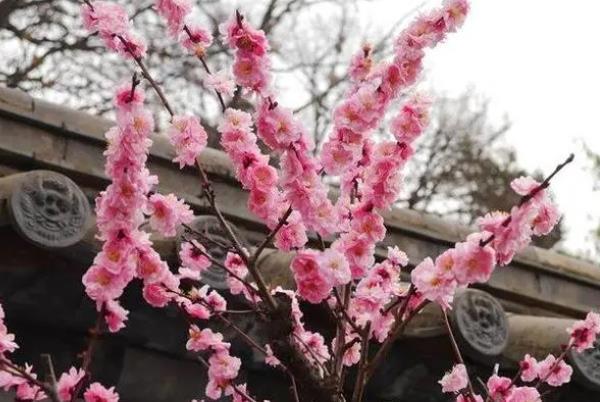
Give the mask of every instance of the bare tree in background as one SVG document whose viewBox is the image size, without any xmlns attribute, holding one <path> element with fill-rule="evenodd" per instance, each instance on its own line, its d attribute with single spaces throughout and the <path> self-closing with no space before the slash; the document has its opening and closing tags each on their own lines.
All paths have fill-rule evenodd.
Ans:
<svg viewBox="0 0 600 402">
<path fill-rule="evenodd" d="M 387 31 L 373 33 L 367 38 L 358 36 L 359 6 L 376 5 L 377 0 L 246 0 L 238 2 L 246 15 L 272 38 L 273 65 L 282 91 L 286 104 L 293 107 L 306 123 L 318 147 L 329 133 L 331 122 L 330 110 L 343 94 L 348 59 L 368 38 L 377 57 L 387 57 L 381 50 L 389 47 L 389 40 L 412 10 L 398 17 L 398 22 Z M 85 34 L 80 27 L 79 14 L 80 2 L 72 0 L 0 0 L 0 67 L 0 84 L 25 90 L 33 95 L 99 114 L 109 114 L 114 82 L 129 79 L 130 68 L 120 58 L 105 53 L 96 39 Z M 507 186 L 514 177 L 526 173 L 516 165 L 513 149 L 502 145 L 502 136 L 510 126 L 506 123 L 491 125 L 486 103 L 469 92 L 458 98 L 442 97 L 435 107 L 432 127 L 419 144 L 418 156 L 410 166 L 405 197 L 400 206 L 431 213 L 440 213 L 467 223 L 491 210 L 506 210 L 518 200 Z M 214 126 L 218 108 L 213 94 L 202 87 L 203 73 L 193 58 L 182 57 L 180 47 L 164 35 L 165 28 L 152 11 L 153 0 L 126 2 L 136 28 L 148 41 L 148 64 L 165 89 L 176 109 L 200 115 L 207 126 Z M 218 35 L 218 23 L 227 18 L 233 2 L 228 0 L 206 0 L 197 2 L 202 15 L 196 16 Z M 216 40 L 207 56 L 216 70 L 224 68 L 228 50 Z M 543 237 L 541 247 L 551 247 L 560 237 L 560 227 L 553 236 Z M 236 107 L 245 108 L 235 96 L 232 101 Z M 212 137 L 209 145 L 218 146 L 217 138 Z"/>
<path fill-rule="evenodd" d="M 499 123 L 493 123 L 488 112 L 488 101 L 479 99 L 473 92 L 467 92 L 456 98 L 441 96 L 434 106 L 431 127 L 417 145 L 417 150 L 408 170 L 406 195 L 399 202 L 400 206 L 425 212 L 442 214 L 463 222 L 472 223 L 475 218 L 494 210 L 507 211 L 519 200 L 519 196 L 510 189 L 510 182 L 516 177 L 527 174 L 516 162 L 514 149 L 502 143 L 503 137 L 510 125 L 507 119 Z M 549 248 L 559 241 L 562 235 L 561 225 L 558 225 L 554 234 L 534 243 L 539 247 Z"/>
<path fill-rule="evenodd" d="M 600 154 L 593 152 L 587 144 L 583 144 L 584 151 L 590 163 L 590 171 L 594 180 L 594 191 L 600 191 Z M 595 243 L 596 251 L 600 254 L 600 222 L 598 222 L 598 225 L 595 230 L 591 235 L 592 238 Z"/>
<path fill-rule="evenodd" d="M 105 52 L 96 40 L 86 35 L 80 27 L 79 15 L 80 1 L 70 0 L 0 0 L 0 9 L 0 82 L 5 86 L 24 90 L 33 95 L 60 101 L 70 106 L 101 114 L 109 113 L 114 81 L 127 80 L 130 69 L 118 58 Z M 272 0 L 258 1 L 246 0 L 239 3 L 245 14 L 272 38 L 286 38 L 285 42 L 272 41 L 273 65 L 286 83 L 292 78 L 294 95 L 289 98 L 303 104 L 299 107 L 308 114 L 315 104 L 320 109 L 331 100 L 327 97 L 341 82 L 345 72 L 342 62 L 361 40 L 349 34 L 350 29 L 356 22 L 356 5 L 370 0 Z M 170 95 L 170 99 L 177 109 L 199 114 L 208 120 L 216 109 L 216 104 L 211 92 L 205 91 L 202 85 L 203 72 L 192 57 L 182 57 L 180 47 L 164 34 L 165 28 L 152 10 L 154 0 L 141 0 L 130 2 L 116 0 L 128 6 L 135 28 L 148 40 L 148 64 Z M 198 1 L 201 12 L 197 17 L 218 36 L 218 23 L 228 18 L 233 1 Z M 215 67 L 223 67 L 227 50 L 218 40 L 206 56 Z"/>
</svg>

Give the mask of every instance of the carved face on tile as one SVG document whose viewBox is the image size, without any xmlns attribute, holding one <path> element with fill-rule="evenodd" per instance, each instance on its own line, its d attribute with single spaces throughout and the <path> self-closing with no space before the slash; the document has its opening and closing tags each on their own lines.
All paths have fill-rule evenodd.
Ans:
<svg viewBox="0 0 600 402">
<path fill-rule="evenodd" d="M 580 353 L 572 350 L 569 354 L 569 361 L 573 366 L 575 373 L 575 375 L 593 389 L 600 390 L 600 338 L 595 343 L 593 348 L 584 351 Z"/>
<path fill-rule="evenodd" d="M 454 303 L 452 316 L 454 326 L 457 328 L 459 337 L 467 346 L 483 357 L 488 356 L 498 356 L 506 346 L 508 338 L 508 323 L 503 309 L 499 302 L 490 295 L 481 291 L 470 289 L 458 295 Z"/>
<path fill-rule="evenodd" d="M 47 248 L 57 248 L 70 246 L 80 241 L 85 234 L 90 212 L 89 204 L 85 196 L 78 186 L 65 176 L 57 173 L 46 171 L 32 172 L 13 190 L 10 201 L 10 211 L 12 219 L 20 233 L 28 240 L 39 246 Z"/>
</svg>

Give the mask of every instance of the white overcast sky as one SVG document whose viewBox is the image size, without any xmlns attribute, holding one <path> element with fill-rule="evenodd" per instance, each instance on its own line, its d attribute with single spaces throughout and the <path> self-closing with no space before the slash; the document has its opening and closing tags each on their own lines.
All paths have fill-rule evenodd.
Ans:
<svg viewBox="0 0 600 402">
<path fill-rule="evenodd" d="M 566 217 L 567 239 L 562 247 L 571 252 L 584 253 L 593 248 L 589 234 L 600 222 L 600 194 L 592 192 L 593 185 L 580 144 L 584 141 L 595 151 L 600 152 L 598 97 L 600 93 L 600 61 L 598 41 L 600 37 L 600 1 L 592 0 L 473 0 L 471 13 L 460 32 L 449 37 L 446 43 L 430 52 L 426 58 L 426 78 L 423 85 L 457 95 L 470 86 L 478 93 L 490 99 L 492 112 L 498 116 L 507 114 L 512 124 L 506 140 L 517 148 L 519 164 L 530 170 L 538 169 L 548 173 L 571 152 L 576 152 L 576 162 L 558 176 L 552 185 L 559 204 Z M 363 7 L 365 24 L 370 25 L 374 21 L 381 27 L 392 26 L 399 16 L 423 2 L 412 0 L 378 0 Z M 442 1 L 425 1 L 423 10 L 438 6 Z"/>
</svg>

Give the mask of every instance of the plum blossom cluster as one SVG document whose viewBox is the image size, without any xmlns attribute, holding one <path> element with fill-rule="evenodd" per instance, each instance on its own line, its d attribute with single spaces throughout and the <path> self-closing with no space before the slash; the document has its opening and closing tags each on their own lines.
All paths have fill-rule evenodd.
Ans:
<svg viewBox="0 0 600 402">
<path fill-rule="evenodd" d="M 200 329 L 197 325 L 193 324 L 189 327 L 188 340 L 186 346 L 189 351 L 209 353 L 208 363 L 208 381 L 205 393 L 210 399 L 217 399 L 224 395 L 233 395 L 237 386 L 232 382 L 238 375 L 241 364 L 241 359 L 230 355 L 230 344 L 223 341 L 223 335 L 213 331 L 209 328 Z M 226 302 L 216 291 L 208 292 L 209 287 L 205 286 L 199 290 L 194 288 L 189 294 L 189 298 L 184 298 L 180 300 L 190 317 L 206 320 L 214 313 L 218 314 L 226 309 Z"/>
<path fill-rule="evenodd" d="M 348 314 L 361 328 L 370 325 L 370 332 L 373 337 L 381 342 L 385 340 L 395 317 L 384 309 L 394 296 L 400 296 L 401 292 L 399 287 L 400 269 L 408 263 L 406 255 L 397 248 L 391 248 L 385 261 L 375 264 L 374 252 L 376 244 L 384 239 L 386 231 L 382 217 L 375 208 L 389 208 L 398 196 L 399 189 L 398 185 L 401 169 L 412 154 L 410 144 L 422 131 L 426 125 L 427 113 L 422 111 L 428 105 L 417 95 L 405 105 L 397 119 L 416 119 L 420 122 L 393 128 L 397 141 L 379 143 L 365 153 L 361 162 L 365 168 L 364 181 L 354 188 L 362 195 L 357 203 L 346 206 L 347 214 L 341 220 L 344 231 L 337 240 L 333 241 L 330 248 L 322 252 L 307 250 L 298 253 L 291 266 L 298 288 L 298 294 L 311 303 L 318 303 L 329 297 L 333 288 L 349 284 L 353 279 L 358 281 L 354 292 L 350 300 Z M 350 355 L 356 356 L 360 349 L 360 343 L 354 343 L 353 347 L 346 353 L 348 362 L 356 361 Z M 346 341 L 354 339 L 357 335 L 355 330 L 345 335 Z"/>
<path fill-rule="evenodd" d="M 333 132 L 323 149 L 322 158 L 326 171 L 333 175 L 343 173 L 347 176 L 356 175 L 355 166 L 362 157 L 364 144 L 368 134 L 380 124 L 388 107 L 401 91 L 415 82 L 422 68 L 424 49 L 435 46 L 446 37 L 447 33 L 454 32 L 462 23 L 468 11 L 468 3 L 463 0 L 453 0 L 444 2 L 444 7 L 419 17 L 399 35 L 396 41 L 395 56 L 392 62 L 373 63 L 370 46 L 364 47 L 352 60 L 350 74 L 355 83 L 343 101 L 334 111 L 334 125 Z"/>
<path fill-rule="evenodd" d="M 177 40 L 187 51 L 203 61 L 207 50 L 213 42 L 212 33 L 192 18 L 193 10 L 193 6 L 191 0 L 157 0 L 155 6 L 158 13 L 165 19 L 170 36 Z M 232 96 L 236 86 L 227 73 L 223 71 L 212 73 L 206 71 L 207 73 L 203 80 L 204 85 L 209 88 L 215 90 L 222 101 L 222 95 Z"/>
<path fill-rule="evenodd" d="M 263 31 L 253 28 L 238 11 L 227 22 L 222 24 L 219 29 L 229 47 L 235 50 L 234 61 L 232 68 L 236 83 L 242 87 L 250 89 L 259 93 L 263 93 L 268 90 L 270 77 L 269 72 L 270 63 L 267 53 L 269 46 L 267 39 Z"/>
<path fill-rule="evenodd" d="M 200 58 L 204 57 L 206 50 L 213 42 L 212 34 L 191 18 L 193 6 L 191 0 L 157 0 L 155 6 L 158 14 L 166 20 L 169 35 L 178 41 L 188 51 Z M 167 133 L 169 140 L 175 149 L 176 155 L 173 161 L 179 163 L 180 167 L 195 165 L 197 157 L 207 145 L 207 134 L 199 119 L 193 116 L 185 115 L 174 115 L 171 120 L 171 126 Z M 204 79 L 209 86 L 219 86 L 219 90 L 231 92 L 231 87 L 225 87 L 222 79 L 218 76 L 209 76 Z"/>
<path fill-rule="evenodd" d="M 531 241 L 532 236 L 539 236 L 548 234 L 559 221 L 560 215 L 556 206 L 552 201 L 548 193 L 542 184 L 529 177 L 520 177 L 511 183 L 512 189 L 519 195 L 530 198 L 524 205 L 514 206 L 510 213 L 502 212 L 491 213 L 481 218 L 477 222 L 481 230 L 491 233 L 494 237 L 491 244 L 496 251 L 498 264 L 505 265 L 509 263 L 515 253 L 527 246 Z"/>
<path fill-rule="evenodd" d="M 151 143 L 149 136 L 153 129 L 153 118 L 143 106 L 144 94 L 134 81 L 131 85 L 121 86 L 114 97 L 117 110 L 117 125 L 107 132 L 106 173 L 113 182 L 96 198 L 96 208 L 98 236 L 103 242 L 102 249 L 95 258 L 93 264 L 83 277 L 86 292 L 91 299 L 97 302 L 98 311 L 102 311 L 110 330 L 114 332 L 122 328 L 128 313 L 117 301 L 130 281 L 137 276 L 145 283 L 144 295 L 151 304 L 156 304 L 152 296 L 156 293 L 154 285 L 178 289 L 178 278 L 171 273 L 168 266 L 153 248 L 148 233 L 139 228 L 146 220 L 145 213 L 150 216 L 149 224 L 152 228 L 165 236 L 173 236 L 178 226 L 191 220 L 193 215 L 189 207 L 173 195 L 149 194 L 158 181 L 156 176 L 151 175 L 145 165 Z"/>
<path fill-rule="evenodd" d="M 387 259 L 374 265 L 358 283 L 349 307 L 349 313 L 358 325 L 363 326 L 370 322 L 371 334 L 375 340 L 382 342 L 387 338 L 391 326 L 395 319 L 394 315 L 385 309 L 393 297 L 403 296 L 403 290 L 400 283 L 400 273 L 402 268 L 407 266 L 408 260 L 407 255 L 396 247 L 389 247 Z"/>
<path fill-rule="evenodd" d="M 325 171 L 332 175 L 341 174 L 341 195 L 338 201 L 338 210 L 348 210 L 346 219 L 351 229 L 342 234 L 339 240 L 351 267 L 354 280 L 361 278 L 373 264 L 375 243 L 382 240 L 385 235 L 383 220 L 375 209 L 386 209 L 395 201 L 400 190 L 402 168 L 413 153 L 411 143 L 423 132 L 429 121 L 429 101 L 421 95 L 412 96 L 403 106 L 399 114 L 393 119 L 391 130 L 396 140 L 375 144 L 367 137 L 381 122 L 390 105 L 400 92 L 414 83 L 420 71 L 425 48 L 434 46 L 445 37 L 446 33 L 455 31 L 468 11 L 468 5 L 461 1 L 447 1 L 441 9 L 420 17 L 401 33 L 397 41 L 395 59 L 391 62 L 374 63 L 369 46 L 365 46 L 352 60 L 350 74 L 355 83 L 343 101 L 334 111 L 334 124 L 333 133 L 323 147 L 321 158 Z"/>
<path fill-rule="evenodd" d="M 180 296 L 174 299 L 183 309 L 187 314 L 191 318 L 202 320 L 208 320 L 215 314 L 225 311 L 227 307 L 227 301 L 215 290 L 211 290 L 208 285 L 204 285 L 199 288 L 194 287 L 188 291 L 187 296 Z"/>
<path fill-rule="evenodd" d="M 584 320 L 576 321 L 567 331 L 569 335 L 569 340 L 563 353 L 557 357 L 551 354 L 539 361 L 527 353 L 519 365 L 518 376 L 512 379 L 494 374 L 490 377 L 485 385 L 487 394 L 491 400 L 501 402 L 540 402 L 542 398 L 538 388 L 544 383 L 551 387 L 559 387 L 569 382 L 573 372 L 572 367 L 564 361 L 569 350 L 580 353 L 593 347 L 596 338 L 600 332 L 600 317 L 598 313 L 590 312 Z M 443 392 L 459 394 L 456 401 L 466 401 L 470 398 L 476 401 L 483 401 L 482 397 L 465 391 L 469 383 L 469 377 L 464 364 L 458 364 L 439 381 Z M 517 379 L 528 385 L 517 385 Z"/>
<path fill-rule="evenodd" d="M 106 47 L 113 50 L 126 57 L 133 57 L 139 64 L 146 54 L 146 46 L 144 42 L 132 33 L 127 12 L 122 6 L 111 2 L 103 1 L 95 1 L 82 5 L 82 12 L 84 26 L 91 32 L 97 32 L 103 40 Z M 156 4 L 157 11 L 167 20 L 170 34 L 181 40 L 183 46 L 200 57 L 204 54 L 205 49 L 212 43 L 212 37 L 210 33 L 197 24 L 185 21 L 192 8 L 190 0 L 158 0 Z M 206 146 L 207 140 L 207 135 L 199 120 L 193 116 L 172 116 L 172 125 L 168 133 L 168 137 L 176 152 L 175 162 L 179 163 L 181 168 L 187 165 L 194 165 L 199 154 Z"/>
<path fill-rule="evenodd" d="M 310 222 L 311 212 L 316 211 L 321 221 L 335 222 L 342 235 L 325 251 L 301 250 L 291 264 L 299 296 L 312 303 L 318 303 L 328 298 L 334 288 L 348 284 L 354 279 L 359 281 L 350 303 L 350 314 L 359 326 L 369 325 L 372 335 L 383 342 L 395 318 L 390 314 L 382 313 L 384 307 L 399 291 L 399 271 L 402 264 L 394 264 L 397 258 L 375 265 L 374 251 L 376 243 L 384 239 L 385 233 L 383 219 L 375 208 L 388 209 L 398 196 L 401 169 L 412 154 L 411 144 L 427 126 L 429 101 L 419 95 L 406 102 L 392 126 L 395 141 L 374 144 L 366 137 L 380 122 L 388 106 L 402 88 L 411 84 L 415 79 L 406 68 L 406 59 L 415 54 L 400 51 L 394 63 L 388 64 L 383 63 L 371 72 L 372 62 L 368 46 L 353 60 L 351 76 L 357 81 L 347 98 L 334 112 L 335 137 L 325 144 L 322 154 L 322 166 L 330 175 L 344 172 L 342 179 L 342 194 L 335 208 L 318 191 L 320 180 L 315 174 L 321 166 L 311 159 L 302 160 L 307 150 L 296 148 L 305 143 L 305 137 L 289 112 L 282 108 L 269 97 L 263 98 L 258 111 L 258 132 L 262 140 L 273 150 L 281 152 L 285 193 L 295 209 L 299 211 L 308 228 L 317 230 L 320 234 L 330 234 L 329 228 L 319 228 Z M 355 342 L 343 357 L 348 364 L 357 362 L 359 344 Z M 467 7 L 459 7 L 457 2 L 448 2 L 440 15 L 448 15 L 449 10 L 462 10 L 466 13 Z M 314 197 L 306 197 L 308 187 L 325 202 L 315 206 Z M 448 19 L 447 31 L 452 31 L 461 22 L 457 19 Z M 349 330 L 342 339 L 349 342 L 358 335 Z M 287 176 L 300 177 L 301 181 L 288 182 Z M 419 67 L 423 56 L 411 58 Z M 432 39 L 420 48 L 435 45 L 436 40 Z M 406 32 L 416 29 L 411 26 Z M 232 31 L 234 21 L 229 24 Z"/>
<path fill-rule="evenodd" d="M 208 372 L 209 380 L 206 390 L 206 395 L 214 400 L 220 398 L 223 394 L 231 396 L 234 392 L 234 387 L 232 380 L 236 378 L 241 365 L 239 358 L 233 357 L 229 354 L 230 343 L 223 342 L 223 335 L 214 332 L 209 328 L 200 329 L 195 325 L 190 328 L 187 349 L 194 351 L 208 351 L 212 354 L 208 360 Z"/>
<path fill-rule="evenodd" d="M 183 115 L 177 115 L 172 118 L 171 125 L 167 133 L 169 141 L 173 146 L 177 155 L 172 161 L 179 163 L 180 168 L 187 166 L 195 166 L 198 155 L 203 151 L 207 144 L 207 140 L 208 136 L 199 119 L 195 116 Z"/>
<path fill-rule="evenodd" d="M 187 278 L 195 280 L 200 280 L 201 274 L 211 267 L 212 263 L 209 258 L 206 250 L 203 245 L 195 240 L 190 241 L 186 241 L 182 243 L 179 252 L 179 258 L 181 262 L 181 266 L 178 271 L 180 276 L 183 278 Z"/>
<path fill-rule="evenodd" d="M 134 277 L 139 266 L 140 274 L 147 276 L 169 270 L 150 246 L 148 234 L 138 229 L 145 219 L 143 213 L 147 203 L 147 194 L 157 182 L 157 178 L 144 167 L 151 141 L 148 136 L 153 129 L 153 119 L 149 112 L 143 108 L 144 94 L 142 90 L 134 86 L 124 85 L 118 89 L 115 98 L 115 104 L 117 108 L 117 125 L 106 133 L 107 143 L 105 172 L 113 181 L 96 199 L 96 207 L 98 236 L 103 242 L 102 249 L 95 258 L 93 264 L 83 277 L 83 282 L 88 296 L 97 302 L 98 309 L 111 315 L 111 330 L 116 331 L 123 325 L 126 315 L 114 300 L 118 299 L 127 285 Z"/>
<path fill-rule="evenodd" d="M 321 166 L 312 155 L 313 145 L 301 123 L 295 118 L 290 110 L 279 105 L 269 97 L 262 100 L 257 110 L 257 131 L 260 138 L 275 152 L 281 153 L 280 160 L 282 173 L 281 178 L 281 184 L 286 199 L 300 215 L 307 229 L 313 230 L 324 236 L 335 233 L 337 218 L 335 209 L 328 197 L 328 190 L 320 176 Z"/>
<path fill-rule="evenodd" d="M 166 22 L 169 35 L 179 42 L 181 45 L 191 53 L 199 57 L 203 57 L 208 47 L 212 44 L 213 40 L 212 34 L 206 29 L 192 19 L 193 5 L 190 0 L 156 0 L 155 7 L 157 12 Z"/>
<path fill-rule="evenodd" d="M 282 176 L 280 180 L 285 198 L 301 216 L 290 219 L 292 224 L 286 228 L 288 232 L 297 233 L 302 229 L 298 224 L 300 217 L 308 229 L 314 230 L 324 236 L 335 232 L 336 222 L 335 211 L 331 202 L 328 198 L 328 190 L 320 178 L 321 164 L 311 155 L 314 147 L 302 124 L 295 118 L 290 110 L 278 104 L 272 93 L 269 70 L 270 63 L 267 52 L 270 46 L 263 31 L 254 29 L 238 12 L 229 21 L 221 25 L 220 30 L 225 36 L 225 41 L 235 52 L 233 74 L 239 86 L 256 93 L 259 99 L 256 115 L 257 134 L 270 149 L 280 154 Z"/>
<path fill-rule="evenodd" d="M 396 200 L 400 191 L 402 170 L 413 153 L 411 143 L 422 133 L 428 122 L 428 111 L 429 103 L 418 94 L 408 100 L 395 120 L 414 120 L 411 131 L 400 127 L 393 127 L 392 131 L 397 141 L 384 141 L 374 145 L 365 147 L 360 164 L 360 174 L 347 176 L 353 178 L 348 182 L 343 182 L 342 189 L 343 194 L 337 204 L 349 211 L 344 219 L 349 227 L 339 238 L 340 245 L 349 261 L 354 279 L 360 279 L 374 263 L 375 244 L 384 239 L 386 232 L 382 216 L 377 211 L 388 209 Z"/>
<path fill-rule="evenodd" d="M 417 94 L 406 103 L 394 121 L 392 131 L 397 141 L 386 141 L 376 144 L 362 140 L 350 126 L 345 125 L 338 130 L 353 143 L 360 141 L 357 153 L 360 157 L 355 168 L 350 169 L 354 173 L 345 175 L 349 180 L 342 179 L 342 192 L 336 208 L 339 214 L 338 227 L 343 228 L 343 233 L 332 243 L 329 254 L 339 256 L 336 265 L 349 268 L 350 276 L 341 276 L 343 281 L 332 282 L 327 280 L 327 269 L 313 269 L 308 276 L 303 268 L 306 264 L 292 264 L 300 295 L 310 301 L 319 302 L 328 296 L 333 286 L 345 285 L 352 279 L 362 279 L 372 267 L 376 272 L 379 265 L 373 268 L 375 245 L 385 237 L 386 230 L 381 216 L 376 209 L 388 209 L 400 193 L 401 170 L 413 152 L 410 144 L 419 136 L 427 125 L 429 102 Z M 327 154 L 327 144 L 323 148 L 324 168 L 332 173 L 337 171 L 333 166 L 341 160 L 335 152 Z M 379 298 L 379 303 L 372 303 L 372 312 L 389 300 L 391 287 L 387 287 L 388 297 Z M 351 164 L 340 164 L 339 171 L 351 168 Z M 357 289 L 365 289 L 359 282 Z M 375 317 L 377 321 L 382 322 L 380 317 Z M 393 318 L 389 316 L 388 322 Z M 360 296 L 365 300 L 365 295 Z"/>
<path fill-rule="evenodd" d="M 231 294 L 234 295 L 238 295 L 242 294 L 249 302 L 256 304 L 261 300 L 256 289 L 255 285 L 247 282 L 244 278 L 249 278 L 249 272 L 246 264 L 240 256 L 236 253 L 229 252 L 226 257 L 223 265 L 228 269 L 226 283 Z"/>
<path fill-rule="evenodd" d="M 97 32 L 106 47 L 124 57 L 142 58 L 146 53 L 147 47 L 144 41 L 133 31 L 129 18 L 125 9 L 121 6 L 113 2 L 100 0 L 81 5 L 81 11 L 84 27 L 89 31 L 93 33 Z"/>
<path fill-rule="evenodd" d="M 589 312 L 585 319 L 577 322 L 567 330 L 570 336 L 569 348 L 570 347 L 574 348 L 577 352 L 582 352 L 593 347 L 596 340 L 600 332 L 600 317 L 599 313 Z"/>
<path fill-rule="evenodd" d="M 221 135 L 221 145 L 228 155 L 233 164 L 236 177 L 245 189 L 250 191 L 248 203 L 248 209 L 261 219 L 271 228 L 277 224 L 285 209 L 284 199 L 278 187 L 279 176 L 277 170 L 269 165 L 269 156 L 262 153 L 257 142 L 257 138 L 252 129 L 252 118 L 250 114 L 239 110 L 229 108 L 225 112 L 224 116 L 218 127 L 218 131 Z"/>
<path fill-rule="evenodd" d="M 482 231 L 468 236 L 465 242 L 457 243 L 454 248 L 449 249 L 436 258 L 435 263 L 431 258 L 427 258 L 412 271 L 412 280 L 417 289 L 429 300 L 437 303 L 446 308 L 450 306 L 456 289 L 474 283 L 482 283 L 488 281 L 496 265 L 507 265 L 515 254 L 529 244 L 533 235 L 541 235 L 549 233 L 558 222 L 560 216 L 555 205 L 542 184 L 528 177 L 520 177 L 511 183 L 513 190 L 523 197 L 524 202 L 512 209 L 511 213 L 495 212 L 478 219 L 478 224 Z"/>
</svg>

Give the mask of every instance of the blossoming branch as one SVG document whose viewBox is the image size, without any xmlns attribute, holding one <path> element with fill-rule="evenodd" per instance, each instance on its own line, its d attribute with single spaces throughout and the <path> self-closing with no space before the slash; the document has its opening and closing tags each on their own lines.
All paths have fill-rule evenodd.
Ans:
<svg viewBox="0 0 600 402">
<path fill-rule="evenodd" d="M 264 32 L 255 28 L 239 10 L 220 26 L 220 38 L 234 54 L 230 69 L 212 73 L 206 53 L 216 38 L 194 19 L 191 0 L 157 0 L 154 8 L 164 22 L 168 36 L 197 60 L 205 86 L 215 93 L 223 112 L 217 131 L 241 187 L 248 192 L 248 208 L 270 231 L 255 248 L 242 243 L 220 210 L 218 197 L 198 158 L 207 145 L 207 133 L 200 118 L 174 110 L 146 63 L 146 43 L 135 32 L 124 7 L 108 1 L 85 2 L 81 10 L 84 27 L 108 48 L 131 62 L 135 75 L 115 90 L 116 125 L 106 133 L 105 172 L 111 182 L 96 200 L 97 234 L 103 246 L 82 279 L 88 297 L 95 302 L 100 326 L 116 333 L 126 326 L 129 312 L 118 301 L 132 280 L 143 283 L 142 298 L 155 309 L 173 305 L 189 321 L 186 349 L 195 354 L 207 371 L 208 381 L 203 398 L 216 399 L 226 396 L 237 402 L 255 400 L 252 390 L 238 378 L 243 360 L 235 356 L 226 337 L 207 324 L 219 320 L 234 329 L 246 344 L 263 355 L 266 364 L 288 376 L 291 400 L 336 402 L 365 400 L 365 388 L 396 338 L 403 332 L 409 322 L 428 304 L 437 304 L 447 322 L 456 291 L 489 280 L 496 266 L 504 266 L 535 237 L 548 234 L 561 217 L 547 190 L 551 179 L 569 160 L 541 183 L 527 177 L 516 178 L 510 186 L 523 200 L 509 212 L 493 212 L 478 219 L 478 231 L 436 257 L 416 262 L 408 284 L 401 282 L 401 272 L 408 273 L 408 256 L 396 246 L 388 248 L 386 259 L 375 259 L 376 246 L 387 237 L 382 212 L 391 208 L 402 189 L 405 165 L 414 153 L 414 143 L 428 126 L 432 100 L 412 88 L 422 72 L 425 54 L 442 43 L 463 24 L 470 8 L 466 0 L 445 0 L 440 8 L 417 16 L 396 38 L 391 60 L 377 60 L 369 44 L 361 48 L 349 62 L 347 89 L 341 102 L 331 111 L 333 122 L 330 134 L 316 156 L 309 131 L 291 110 L 281 104 L 272 77 L 269 42 Z M 563 350 L 540 361 L 524 355 L 517 377 L 511 379 L 492 373 L 486 382 L 474 383 L 448 323 L 447 329 L 456 359 L 440 382 L 439 392 L 451 393 L 457 402 L 541 402 L 540 386 L 556 387 L 569 382 L 572 370 L 565 360 L 567 350 L 581 352 L 591 347 L 600 331 L 600 316 L 592 313 L 569 329 L 570 340 Z M 197 168 L 200 188 L 226 236 L 225 242 L 185 237 L 178 252 L 182 265 L 173 271 L 154 248 L 149 230 L 170 238 L 193 220 L 193 212 L 183 199 L 157 191 L 158 179 L 146 166 L 154 125 L 153 117 L 145 106 L 145 90 L 138 74 L 158 96 L 171 120 L 167 133 L 179 168 Z M 0 307 L 0 389 L 15 390 L 18 400 L 74 401 L 81 392 L 86 402 L 118 402 L 118 389 L 98 383 L 89 369 L 94 347 L 89 347 L 82 364 L 61 374 L 56 381 L 40 381 L 30 365 L 18 366 L 9 357 L 19 346 L 4 324 L 4 312 Z M 228 292 L 244 301 L 247 312 L 271 327 L 268 343 L 261 343 L 237 327 L 226 297 L 202 282 L 202 276 L 210 267 L 224 270 Z M 296 286 L 290 289 L 270 288 L 256 264 L 267 246 L 294 254 L 289 266 Z M 324 306 L 336 322 L 333 337 L 307 327 L 303 303 Z M 238 93 L 254 106 L 251 111 L 231 108 L 232 97 Z M 338 198 L 333 197 L 323 175 L 336 176 L 340 184 Z M 377 141 L 374 134 L 392 112 L 388 137 Z M 209 251 L 217 247 L 226 258 L 221 261 Z M 346 375 L 351 367 L 357 371 L 354 377 Z"/>
</svg>

